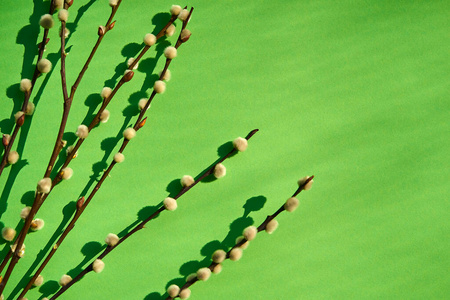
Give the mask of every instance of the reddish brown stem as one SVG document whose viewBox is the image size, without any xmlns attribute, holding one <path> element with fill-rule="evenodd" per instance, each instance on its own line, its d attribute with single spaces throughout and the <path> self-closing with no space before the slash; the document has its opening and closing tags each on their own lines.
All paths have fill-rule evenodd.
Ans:
<svg viewBox="0 0 450 300">
<path fill-rule="evenodd" d="M 63 20 L 61 23 L 61 77 L 64 101 L 63 108 L 63 114 L 56 141 L 47 167 L 43 178 L 49 177 L 53 168 L 59 153 L 62 148 L 62 140 L 75 91 L 90 63 L 104 35 L 100 36 L 92 51 L 73 86 L 70 97 L 69 97 L 67 89 L 65 63 L 65 59 L 66 55 L 65 50 L 65 28 L 66 24 Z M 28 216 L 16 242 L 16 250 L 14 254 L 3 279 L 0 285 L 0 294 L 1 294 L 15 266 L 20 259 L 19 252 L 22 246 L 33 219 L 42 204 L 48 195 L 49 194 L 44 194 L 36 193 L 35 200 Z M 119 0 L 118 4 L 113 8 L 110 16 L 105 27 L 109 30 L 109 26 L 122 0 Z M 46 35 L 40 48 L 44 51 L 42 46 L 47 39 Z M 10 256 L 6 256 L 4 260 L 5 261 L 9 260 Z M 65 9 L 69 8 L 69 4 L 65 3 Z M 53 0 L 51 6 L 53 9 Z"/>
<path fill-rule="evenodd" d="M 273 215 L 267 216 L 265 220 L 257 228 L 258 232 L 265 230 L 268 223 L 275 218 L 282 212 L 285 210 L 284 203 Z M 226 253 L 226 258 L 228 259 L 232 250 L 240 247 L 249 241 L 243 238 L 238 242 Z M 300 185 L 292 197 L 296 196 L 305 188 L 306 184 L 310 182 L 315 176 L 311 176 L 301 185 Z M 185 289 L 189 288 L 189 287 L 199 280 L 196 276 L 186 282 L 180 289 L 180 292 Z M 212 262 L 208 268 L 212 271 L 219 263 Z M 176 298 L 179 296 L 173 297 L 168 296 L 165 300 L 171 300 Z"/>
<path fill-rule="evenodd" d="M 8 163 L 7 159 L 18 133 L 21 126 L 16 123 L 8 145 L 5 149 L 0 165 L 0 176 Z M 35 84 L 40 74 L 41 74 L 37 67 L 37 63 L 35 69 L 31 82 L 31 89 L 27 92 L 25 92 L 23 105 L 22 106 L 21 111 L 24 112 L 27 110 L 28 104 Z M 48 41 L 48 35 L 49 29 L 44 29 L 44 33 L 43 36 L 42 41 L 39 45 L 38 57 L 37 62 L 42 59 L 45 47 Z M 54 9 L 53 0 L 50 5 L 49 14 L 53 14 L 55 7 Z"/>
<path fill-rule="evenodd" d="M 19 298 L 23 297 L 29 289 L 55 253 L 60 245 L 71 230 L 82 213 L 100 188 L 104 181 L 108 176 L 114 166 L 117 163 L 113 160 L 106 171 L 103 174 L 101 178 L 82 206 L 77 211 L 73 218 L 62 234 L 58 241 L 52 249 L 35 274 L 22 292 Z M 123 85 L 125 76 L 124 76 L 112 92 L 110 96 L 103 102 L 102 106 L 94 119 L 88 127 L 89 132 L 100 120 L 100 116 L 119 88 Z M 154 91 L 146 106 L 139 115 L 133 128 L 137 131 L 145 124 L 145 118 L 143 121 L 142 119 L 156 93 Z M 167 25 L 158 33 L 157 38 L 159 38 L 163 36 L 166 29 L 177 18 L 173 16 Z M 168 58 L 164 69 L 160 76 L 160 80 L 163 78 L 171 61 Z M 82 144 L 83 139 L 79 139 L 71 153 L 75 153 Z M 119 150 L 119 154 L 123 152 L 129 141 L 130 140 L 124 139 L 122 145 Z M 69 155 L 66 161 L 70 162 L 74 155 Z M 141 54 L 151 47 L 147 46 L 141 51 Z M 130 71 L 134 65 L 130 65 L 129 69 Z M 61 170 L 67 166 L 64 164 L 61 168 Z M 54 181 L 58 179 L 57 178 L 61 176 L 57 176 Z M 135 63 L 139 62 L 136 58 Z M 141 55 L 137 57 L 143 57 Z M 178 47 L 182 44 L 180 43 Z"/>
<path fill-rule="evenodd" d="M 102 259 L 106 256 L 126 240 L 138 231 L 144 228 L 147 223 L 157 217 L 162 211 L 166 210 L 163 204 L 159 209 L 137 225 L 123 237 L 119 240 L 117 244 L 113 246 L 109 246 L 95 259 Z M 184 194 L 196 185 L 207 176 L 213 174 L 215 166 L 231 156 L 238 150 L 232 149 L 229 153 L 214 163 L 203 173 L 197 176 L 193 184 L 187 187 L 183 187 L 177 195 L 172 198 L 178 199 Z M 75 283 L 77 282 L 87 274 L 93 270 L 93 263 L 92 263 L 81 272 L 65 286 L 60 289 L 50 300 L 56 299 Z M 248 134 L 246 138 L 247 140 L 251 138 L 259 129 L 255 129 Z"/>
</svg>

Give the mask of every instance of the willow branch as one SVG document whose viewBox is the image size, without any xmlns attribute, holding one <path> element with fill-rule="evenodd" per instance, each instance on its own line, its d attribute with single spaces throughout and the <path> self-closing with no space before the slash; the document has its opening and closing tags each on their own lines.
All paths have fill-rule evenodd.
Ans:
<svg viewBox="0 0 450 300">
<path fill-rule="evenodd" d="M 22 119 L 21 121 L 17 120 L 15 126 L 7 144 L 3 143 L 4 149 L 4 153 L 0 165 L 0 177 L 8 162 L 8 157 L 21 126 L 23 125 L 24 120 Z M 21 110 L 24 114 L 27 110 L 29 101 L 34 87 L 38 77 L 42 74 L 38 69 L 37 63 L 33 75 L 31 82 L 31 86 L 29 90 L 25 91 L 23 104 Z M 42 41 L 38 46 L 38 55 L 37 62 L 42 59 L 45 48 L 45 46 L 49 41 L 48 37 L 49 29 L 44 29 Z M 54 12 L 55 8 L 54 4 L 52 0 L 50 4 L 49 12 L 50 16 Z"/>
<path fill-rule="evenodd" d="M 66 237 L 73 228 L 76 222 L 101 186 L 113 168 L 118 162 L 114 159 L 109 166 L 86 200 L 85 201 L 84 197 L 77 202 L 77 210 L 71 221 L 66 228 L 50 252 L 42 263 L 21 294 L 19 298 L 23 297 L 31 287 L 34 282 L 48 263 Z M 136 132 L 144 126 L 146 119 L 142 119 L 146 112 L 149 105 L 156 93 L 153 92 L 146 108 L 141 110 L 141 112 L 135 124 L 132 128 Z M 157 36 L 157 38 L 162 37 L 168 26 L 170 26 L 176 18 L 174 15 L 169 22 L 161 31 Z M 121 147 L 117 153 L 122 154 L 130 140 L 125 136 Z M 163 78 L 167 69 L 165 68 L 159 77 Z M 111 100 L 112 96 L 105 99 L 104 105 Z M 151 46 L 147 46 L 142 50 L 141 54 L 149 48 Z M 76 147 L 72 152 L 73 154 L 77 149 Z M 167 67 L 170 63 L 170 59 L 169 63 L 165 63 Z M 134 67 L 130 64 L 130 68 Z M 92 128 L 89 125 L 89 130 Z M 73 157 L 71 154 L 69 157 Z M 64 169 L 64 165 L 61 169 Z M 128 74 L 126 73 L 124 77 Z M 135 62 L 137 62 L 136 58 Z"/>
<path fill-rule="evenodd" d="M 162 212 L 165 210 L 168 210 L 165 205 L 161 205 L 157 210 L 146 219 L 142 221 L 124 236 L 117 241 L 114 245 L 108 245 L 104 251 L 96 258 L 96 260 L 88 266 L 82 271 L 66 285 L 61 288 L 50 300 L 56 299 L 68 289 L 82 278 L 88 273 L 94 270 L 94 262 L 98 260 L 101 260 L 105 257 L 121 244 L 134 234 L 140 230 L 144 228 L 147 223 L 155 218 Z M 222 163 L 226 159 L 235 154 L 238 150 L 234 147 L 230 152 L 220 159 L 214 163 L 203 173 L 197 176 L 195 180 L 192 184 L 188 186 L 184 186 L 177 195 L 172 198 L 177 200 L 188 191 L 195 186 L 207 176 L 213 174 L 215 169 L 217 165 Z M 248 134 L 245 139 L 248 140 L 259 130 L 255 129 Z"/>
<path fill-rule="evenodd" d="M 66 22 L 61 20 L 61 72 L 61 78 L 64 101 L 63 108 L 63 114 L 56 140 L 48 165 L 44 174 L 44 178 L 48 178 L 50 175 L 59 153 L 63 146 L 63 137 L 75 91 L 90 63 L 100 43 L 107 31 L 112 29 L 115 25 L 111 22 L 122 0 L 119 0 L 117 5 L 112 7 L 112 11 L 107 23 L 107 29 L 101 35 L 99 31 L 99 38 L 72 88 L 70 98 L 67 90 L 65 60 L 66 56 L 65 47 L 65 40 Z M 16 245 L 16 249 L 11 262 L 0 285 L 0 295 L 3 290 L 15 266 L 20 258 L 19 253 L 31 224 L 34 217 L 49 193 L 45 194 L 37 192 L 32 207 L 23 227 L 17 238 Z M 7 255 L 3 260 L 7 262 L 11 257 L 11 255 Z M 64 4 L 64 8 L 68 9 L 70 5 L 66 1 Z M 54 6 L 52 0 L 51 9 Z M 43 52 L 43 48 L 41 44 L 42 53 Z M 7 263 L 2 263 L 3 265 Z"/>
<path fill-rule="evenodd" d="M 304 178 L 306 179 L 299 181 L 299 186 L 298 188 L 287 202 L 280 207 L 275 213 L 266 217 L 265 221 L 261 223 L 258 227 L 251 226 L 244 230 L 244 235 L 248 237 L 242 237 L 229 251 L 225 253 L 220 250 L 218 250 L 224 254 L 213 255 L 213 262 L 206 268 L 200 269 L 195 276 L 189 276 L 187 279 L 185 284 L 180 288 L 175 285 L 170 286 L 168 290 L 169 296 L 165 300 L 171 300 L 179 297 L 184 298 L 183 292 L 186 295 L 190 295 L 189 287 L 196 283 L 198 281 L 202 280 L 204 281 L 208 279 L 211 273 L 220 272 L 221 268 L 221 263 L 226 259 L 239 260 L 242 251 L 248 244 L 249 241 L 254 239 L 257 233 L 266 230 L 270 233 L 275 229 L 268 230 L 268 224 L 278 216 L 282 212 L 286 210 L 293 211 L 297 206 L 293 207 L 288 201 L 296 201 L 298 206 L 298 199 L 291 200 L 299 194 L 303 190 L 309 189 L 314 176 Z M 177 295 L 170 295 L 172 293 Z M 239 251 L 239 254 L 235 253 Z"/>
</svg>

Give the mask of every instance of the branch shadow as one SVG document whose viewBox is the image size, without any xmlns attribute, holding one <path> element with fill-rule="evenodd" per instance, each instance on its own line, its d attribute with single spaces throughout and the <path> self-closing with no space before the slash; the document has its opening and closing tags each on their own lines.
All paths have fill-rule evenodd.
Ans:
<svg viewBox="0 0 450 300">
<path fill-rule="evenodd" d="M 244 210 L 243 216 L 239 217 L 230 223 L 229 227 L 229 231 L 222 241 L 214 240 L 208 242 L 201 248 L 200 253 L 203 258 L 200 260 L 192 260 L 185 263 L 180 267 L 179 272 L 181 276 L 168 281 L 165 287 L 167 289 L 170 285 L 174 284 L 180 287 L 186 282 L 186 278 L 191 274 L 195 273 L 198 269 L 209 266 L 212 261 L 211 259 L 212 255 L 216 250 L 220 249 L 227 251 L 235 245 L 236 239 L 242 235 L 242 232 L 245 228 L 254 224 L 253 219 L 248 215 L 252 212 L 257 211 L 263 208 L 267 200 L 264 196 L 261 195 L 249 198 L 243 206 Z M 164 299 L 168 296 L 167 292 L 162 295 L 156 292 L 153 292 L 145 297 L 144 300 L 149 299 Z M 155 297 L 159 294 L 159 298 Z"/>
<path fill-rule="evenodd" d="M 15 287 L 11 293 L 8 299 L 13 299 L 27 284 L 31 279 L 34 274 L 35 269 L 39 267 L 40 263 L 44 260 L 48 253 L 55 243 L 72 217 L 76 209 L 76 202 L 70 202 L 62 210 L 63 214 L 63 218 L 55 231 L 52 236 L 48 241 L 46 245 L 40 250 L 32 264 Z M 46 290 L 50 287 L 55 287 L 51 282 L 50 285 L 44 286 L 44 285 L 40 288 Z"/>
</svg>

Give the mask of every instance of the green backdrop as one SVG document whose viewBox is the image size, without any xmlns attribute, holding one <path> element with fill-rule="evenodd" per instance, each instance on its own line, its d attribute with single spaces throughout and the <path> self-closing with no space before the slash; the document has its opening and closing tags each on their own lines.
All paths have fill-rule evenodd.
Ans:
<svg viewBox="0 0 450 300">
<path fill-rule="evenodd" d="M 64 295 L 61 299 L 160 299 L 170 283 L 182 283 L 186 275 L 208 264 L 211 252 L 222 245 L 229 245 L 246 225 L 259 224 L 295 191 L 297 178 L 316 174 L 313 190 L 300 194 L 301 205 L 297 211 L 279 215 L 280 228 L 273 234 L 260 233 L 238 262 L 225 261 L 222 273 L 192 287 L 192 299 L 441 299 L 450 297 L 448 157 L 449 145 L 449 1 L 192 1 L 178 4 L 196 7 L 189 28 L 193 34 L 188 43 L 182 46 L 171 66 L 172 76 L 165 93 L 157 96 L 148 113 L 147 124 L 125 150 L 125 163 L 117 165 L 44 272 L 45 284 L 29 292 L 28 299 L 38 299 L 55 292 L 61 274 L 75 274 L 102 249 L 105 236 L 111 232 L 124 234 L 136 220 L 143 218 L 169 194 L 178 188 L 176 181 L 186 174 L 197 176 L 230 148 L 229 141 L 256 128 L 261 129 L 249 142 L 248 150 L 226 161 L 227 174 L 223 179 L 200 183 L 180 199 L 177 211 L 163 213 L 105 259 L 106 269 L 100 274 L 90 273 Z M 162 51 L 175 37 L 168 38 L 144 57 L 132 81 L 121 89 L 109 106 L 111 120 L 92 131 L 71 166 L 75 173 L 72 179 L 57 186 L 37 215 L 46 221 L 45 229 L 26 237 L 26 255 L 16 267 L 5 294 L 17 293 L 22 275 L 33 270 L 35 259 L 52 245 L 51 239 L 73 212 L 73 201 L 86 194 L 119 147 L 115 145 L 125 127 L 135 122 L 138 99 L 147 96 L 163 65 Z M 34 116 L 26 122 L 14 147 L 21 153 L 20 163 L 6 169 L 0 180 L 0 226 L 20 227 L 19 213 L 25 204 L 29 205 L 50 156 L 62 112 L 62 99 L 58 53 L 58 25 L 50 31 L 50 42 L 44 55 L 54 63 L 53 72 L 39 78 L 31 100 L 37 105 Z M 117 14 L 115 29 L 107 34 L 76 95 L 64 137 L 72 142 L 77 125 L 87 121 L 99 105 L 101 89 L 116 82 L 126 60 L 137 52 L 145 34 L 161 28 L 171 4 L 163 1 L 124 0 Z M 48 10 L 48 1 L 2 1 L 0 7 L 2 18 L 0 52 L 0 131 L 8 134 L 23 97 L 17 86 L 21 78 L 31 78 L 34 67 L 40 16 Z M 97 38 L 97 26 L 105 23 L 110 11 L 107 0 L 76 0 L 70 11 L 67 70 L 69 84 L 74 81 Z M 8 246 L 2 239 L 2 258 Z"/>
</svg>

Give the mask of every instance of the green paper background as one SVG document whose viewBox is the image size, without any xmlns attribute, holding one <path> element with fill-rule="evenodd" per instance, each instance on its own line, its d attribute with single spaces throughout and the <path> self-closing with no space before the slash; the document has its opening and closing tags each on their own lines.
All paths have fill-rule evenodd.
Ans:
<svg viewBox="0 0 450 300">
<path fill-rule="evenodd" d="M 441 299 L 450 297 L 448 157 L 449 141 L 449 2 L 445 1 L 193 1 L 182 4 L 196 7 L 189 28 L 194 34 L 171 65 L 172 77 L 164 94 L 157 96 L 149 111 L 147 124 L 125 150 L 126 162 L 117 165 L 43 274 L 46 284 L 29 292 L 28 299 L 39 299 L 54 292 L 61 274 L 74 274 L 99 251 L 108 232 L 119 233 L 160 204 L 184 174 L 198 175 L 221 155 L 233 139 L 259 127 L 260 131 L 250 140 L 248 150 L 226 161 L 227 177 L 198 185 L 180 199 L 177 211 L 164 213 L 104 259 L 106 266 L 101 274 L 90 273 L 61 299 L 160 299 L 169 284 L 182 282 L 185 276 L 208 263 L 208 255 L 225 239 L 230 242 L 250 223 L 259 224 L 295 191 L 297 178 L 312 174 L 316 175 L 313 190 L 300 194 L 301 206 L 296 212 L 279 215 L 280 228 L 272 235 L 260 233 L 239 262 L 225 261 L 222 273 L 192 287 L 192 299 Z M 160 55 L 163 48 L 177 39 L 174 35 L 146 54 L 132 81 L 119 91 L 109 107 L 110 121 L 93 130 L 71 165 L 75 173 L 72 179 L 57 186 L 37 215 L 46 221 L 45 229 L 26 238 L 26 254 L 15 270 L 4 295 L 9 295 L 43 249 L 52 245 L 47 242 L 73 210 L 73 202 L 88 189 L 118 149 L 115 143 L 125 127 L 135 122 L 138 100 L 148 94 L 164 62 Z M 58 26 L 54 26 L 45 56 L 54 62 L 53 72 L 39 78 L 32 97 L 37 111 L 26 122 L 14 147 L 21 153 L 21 162 L 6 169 L 0 180 L 0 226 L 19 226 L 19 211 L 33 199 L 35 185 L 42 176 L 52 149 L 63 109 L 58 56 Z M 124 0 L 117 14 L 115 28 L 104 39 L 76 95 L 64 137 L 73 141 L 76 128 L 101 102 L 99 94 L 103 86 L 110 86 L 124 70 L 124 62 L 138 51 L 143 36 L 165 22 L 170 4 L 162 1 Z M 40 16 L 48 10 L 49 1 L 0 1 L 1 28 L 0 132 L 9 133 L 23 97 L 17 86 L 21 78 L 32 78 Z M 69 84 L 73 82 L 96 40 L 97 25 L 104 24 L 109 15 L 108 1 L 75 0 L 69 17 L 72 34 L 68 42 L 67 72 Z M 0 241 L 2 257 L 10 245 Z"/>
</svg>

